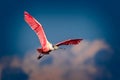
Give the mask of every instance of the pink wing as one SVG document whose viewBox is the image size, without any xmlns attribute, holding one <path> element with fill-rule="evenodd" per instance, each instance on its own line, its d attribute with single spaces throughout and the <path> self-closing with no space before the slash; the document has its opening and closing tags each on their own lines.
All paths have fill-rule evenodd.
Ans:
<svg viewBox="0 0 120 80">
<path fill-rule="evenodd" d="M 80 43 L 80 41 L 84 40 L 82 39 L 68 39 L 70 40 L 66 40 L 62 42 L 56 44 L 56 46 L 67 45 L 75 45 L 79 43 Z"/>
<path fill-rule="evenodd" d="M 45 34 L 41 24 L 33 17 L 27 12 L 24 12 L 24 18 L 25 20 L 29 25 L 32 29 L 33 30 L 34 30 L 38 37 L 40 41 L 42 47 L 44 47 L 47 43 L 48 41 Z"/>
</svg>

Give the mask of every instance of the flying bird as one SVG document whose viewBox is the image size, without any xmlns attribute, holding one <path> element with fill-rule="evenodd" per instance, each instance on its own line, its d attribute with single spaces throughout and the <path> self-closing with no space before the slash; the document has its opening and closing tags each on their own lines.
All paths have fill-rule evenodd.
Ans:
<svg viewBox="0 0 120 80">
<path fill-rule="evenodd" d="M 75 45 L 80 43 L 83 39 L 69 39 L 58 43 L 53 45 L 53 44 L 50 43 L 47 38 L 43 29 L 42 25 L 33 17 L 27 12 L 25 10 L 24 14 L 24 18 L 25 20 L 32 29 L 33 31 L 34 29 L 34 31 L 37 35 L 41 44 L 41 47 L 43 48 L 38 48 L 37 50 L 40 54 L 38 57 L 38 59 L 42 58 L 43 56 L 48 54 L 52 51 L 59 49 L 59 46 L 64 45 Z"/>
</svg>

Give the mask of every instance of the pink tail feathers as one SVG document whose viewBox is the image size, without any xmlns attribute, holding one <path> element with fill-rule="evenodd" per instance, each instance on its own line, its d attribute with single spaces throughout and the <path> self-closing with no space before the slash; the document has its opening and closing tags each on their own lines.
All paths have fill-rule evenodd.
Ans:
<svg viewBox="0 0 120 80">
<path fill-rule="evenodd" d="M 38 48 L 37 50 L 40 54 L 41 53 L 43 52 L 42 49 L 42 48 Z"/>
</svg>

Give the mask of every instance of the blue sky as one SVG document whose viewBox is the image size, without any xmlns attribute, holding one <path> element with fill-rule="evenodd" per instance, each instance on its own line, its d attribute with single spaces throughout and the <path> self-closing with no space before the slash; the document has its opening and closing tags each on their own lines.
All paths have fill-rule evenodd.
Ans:
<svg viewBox="0 0 120 80">
<path fill-rule="evenodd" d="M 71 38 L 82 38 L 86 40 L 92 41 L 96 39 L 101 39 L 108 43 L 110 45 L 114 52 L 113 56 L 110 61 L 108 65 L 107 65 L 110 70 L 113 74 L 113 76 L 118 77 L 118 76 L 120 72 L 113 68 L 119 68 L 120 64 L 119 60 L 120 52 L 120 36 L 119 38 L 120 31 L 120 27 L 119 29 L 120 23 L 120 1 L 118 0 L 98 0 L 100 1 L 92 0 L 48 0 L 35 0 L 30 1 L 26 0 L 22 1 L 14 0 L 10 1 L 4 0 L 5 1 L 0 1 L 0 7 L 1 11 L 0 16 L 1 17 L 0 22 L 1 25 L 0 30 L 0 58 L 7 56 L 17 55 L 22 57 L 25 53 L 29 51 L 34 50 L 40 46 L 37 36 L 35 34 L 29 27 L 25 22 L 23 17 L 25 16 L 23 15 L 24 11 L 28 12 L 38 20 L 43 26 L 47 36 L 48 40 L 54 44 L 60 41 Z"/>
<path fill-rule="evenodd" d="M 24 42 L 26 43 L 22 46 L 25 46 L 28 48 L 33 48 L 32 46 L 39 46 L 38 43 L 38 42 L 33 43 L 30 40 L 32 39 L 31 38 L 35 39 L 37 39 L 33 36 L 34 34 L 34 32 L 32 32 L 24 21 L 23 16 L 23 12 L 26 11 L 27 11 L 32 15 L 39 21 L 40 21 L 42 25 L 43 25 L 46 32 L 47 37 L 49 38 L 51 42 L 55 42 L 69 38 L 73 38 L 82 37 L 86 39 L 90 39 L 91 40 L 95 38 L 103 38 L 113 45 L 117 48 L 118 47 L 119 39 L 118 34 L 119 36 L 119 13 L 120 13 L 118 9 L 119 9 L 119 2 L 115 1 L 86 1 L 61 1 L 41 1 L 35 0 L 37 1 L 26 2 L 28 1 L 4 1 L 0 3 L 2 4 L 1 6 L 2 10 L 1 15 L 1 24 L 5 27 L 0 27 L 3 32 L 1 33 L 5 35 L 1 42 L 5 42 L 3 50 L 4 50 L 5 52 L 7 47 L 7 52 L 15 53 L 16 51 L 15 50 L 17 49 L 19 53 L 19 47 L 18 49 L 17 47 L 23 44 L 19 42 Z M 60 39 L 55 40 L 58 35 Z M 26 44 L 31 46 L 28 47 L 26 46 Z M 28 40 L 24 40 L 28 38 L 30 38 L 30 39 Z M 31 42 L 28 43 L 25 41 L 30 41 Z M 13 47 L 8 47 L 12 45 Z M 14 47 L 17 48 L 14 50 Z M 5 51 L 4 49 L 5 47 Z"/>
</svg>

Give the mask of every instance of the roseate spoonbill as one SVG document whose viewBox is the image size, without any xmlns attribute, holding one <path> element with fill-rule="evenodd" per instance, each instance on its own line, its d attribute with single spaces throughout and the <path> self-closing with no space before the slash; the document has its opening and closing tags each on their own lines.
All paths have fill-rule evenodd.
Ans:
<svg viewBox="0 0 120 80">
<path fill-rule="evenodd" d="M 37 50 L 40 54 L 38 57 L 39 60 L 43 55 L 50 54 L 48 53 L 54 50 L 59 49 L 59 46 L 64 45 L 75 45 L 79 43 L 80 43 L 80 41 L 84 40 L 82 39 L 69 39 L 58 43 L 54 45 L 49 42 L 46 37 L 45 33 L 41 24 L 33 17 L 27 12 L 25 10 L 24 14 L 24 18 L 25 20 L 32 29 L 33 30 L 34 30 L 38 37 L 41 44 L 42 48 L 38 48 Z"/>
</svg>

